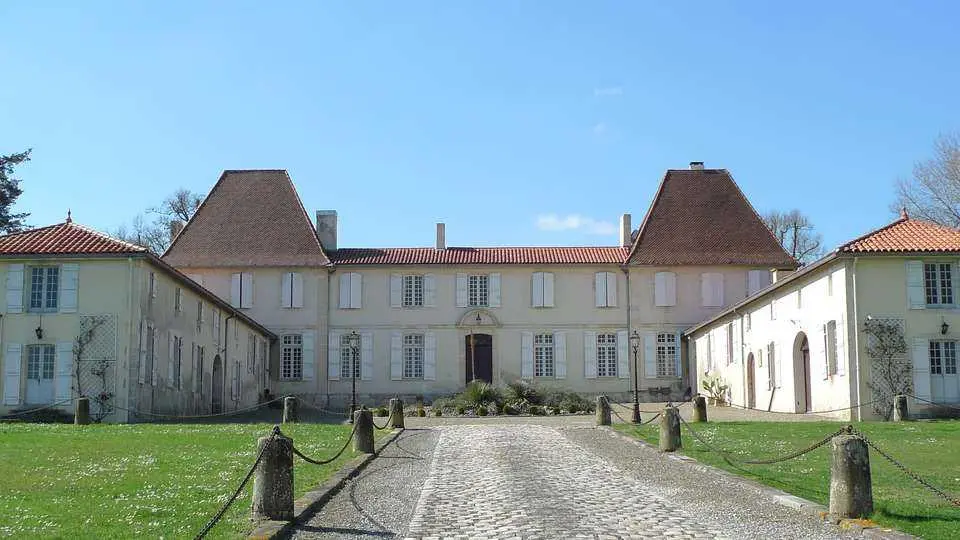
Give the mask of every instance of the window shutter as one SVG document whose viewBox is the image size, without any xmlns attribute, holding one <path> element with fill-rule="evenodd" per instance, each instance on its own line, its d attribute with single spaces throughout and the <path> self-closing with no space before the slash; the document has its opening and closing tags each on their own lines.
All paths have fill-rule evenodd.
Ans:
<svg viewBox="0 0 960 540">
<path fill-rule="evenodd" d="M 701 290 L 702 306 L 707 307 L 712 305 L 712 286 L 710 282 L 710 274 L 706 273 L 701 273 Z"/>
<path fill-rule="evenodd" d="M 351 287 L 350 283 L 351 279 L 351 273 L 345 273 L 340 275 L 339 282 L 339 309 L 349 309 L 351 305 L 350 299 Z"/>
<path fill-rule="evenodd" d="M 929 348 L 929 342 L 923 338 L 914 338 L 912 344 L 913 388 L 915 397 L 924 400 L 931 400 L 931 386 Z"/>
<path fill-rule="evenodd" d="M 682 362 L 682 354 L 681 333 L 677 332 L 675 335 L 675 341 L 676 345 L 675 352 L 675 368 L 677 377 L 683 377 Z"/>
<path fill-rule="evenodd" d="M 713 299 L 716 306 L 724 306 L 724 276 L 720 273 L 715 273 L 713 280 Z"/>
<path fill-rule="evenodd" d="M 821 334 L 821 339 L 817 339 L 811 340 L 816 343 L 816 354 L 810 361 L 820 363 L 821 369 L 821 378 L 824 380 L 828 380 L 830 375 L 829 360 L 829 353 L 828 326 L 825 324 L 820 326 Z"/>
<path fill-rule="evenodd" d="M 350 308 L 359 309 L 362 307 L 362 275 L 359 273 L 351 273 L 350 282 Z"/>
<path fill-rule="evenodd" d="M 556 331 L 553 333 L 554 345 L 555 378 L 560 379 L 565 379 L 567 370 L 565 333 L 561 331 Z"/>
<path fill-rule="evenodd" d="M 373 334 L 368 332 L 361 334 L 361 349 L 360 353 L 361 365 L 361 380 L 371 381 L 373 377 Z"/>
<path fill-rule="evenodd" d="M 606 307 L 607 294 L 606 291 L 606 278 L 604 272 L 599 272 L 595 274 L 595 307 Z"/>
<path fill-rule="evenodd" d="M 341 333 L 337 331 L 330 331 L 328 338 L 328 350 L 327 354 L 328 366 L 328 380 L 339 380 L 341 376 L 341 354 L 340 350 L 341 342 Z"/>
<path fill-rule="evenodd" d="M 492 273 L 488 275 L 489 295 L 489 307 L 501 307 L 501 273 Z"/>
<path fill-rule="evenodd" d="M 655 274 L 654 287 L 654 301 L 655 307 L 660 307 L 667 306 L 666 297 L 666 280 L 667 272 L 658 272 Z"/>
<path fill-rule="evenodd" d="M 168 332 L 168 372 L 167 385 L 172 388 L 174 385 L 174 374 L 175 352 L 175 343 L 176 337 L 172 332 Z"/>
<path fill-rule="evenodd" d="M 597 349 L 597 333 L 592 331 L 584 332 L 584 376 L 588 379 L 593 379 L 597 378 Z"/>
<path fill-rule="evenodd" d="M 231 306 L 238 308 L 241 307 L 241 274 L 235 273 L 231 275 Z"/>
<path fill-rule="evenodd" d="M 303 275 L 300 273 L 292 273 L 292 308 L 302 308 L 304 304 Z"/>
<path fill-rule="evenodd" d="M 293 308 L 292 280 L 293 273 L 286 272 L 282 274 L 281 291 L 281 308 Z"/>
<path fill-rule="evenodd" d="M 22 355 L 22 345 L 17 343 L 7 343 L 4 357 L 3 402 L 6 405 L 18 405 L 20 401 L 21 375 Z M 21 277 L 22 275 L 22 264 L 21 266 Z"/>
<path fill-rule="evenodd" d="M 778 388 L 782 388 L 783 374 L 782 354 L 775 354 L 775 345 L 771 345 L 771 350 L 772 356 L 771 360 L 775 360 L 776 365 L 775 372 L 775 386 Z"/>
<path fill-rule="evenodd" d="M 435 307 L 436 303 L 436 277 L 432 274 L 426 274 L 423 276 L 424 286 L 424 307 Z"/>
<path fill-rule="evenodd" d="M 729 328 L 725 325 L 720 328 L 721 339 L 714 340 L 717 342 L 717 360 L 722 359 L 722 365 L 729 365 L 728 361 L 729 357 L 728 352 L 728 342 Z"/>
<path fill-rule="evenodd" d="M 390 279 L 390 306 L 394 308 L 398 308 L 402 306 L 402 276 L 399 274 L 391 274 Z"/>
<path fill-rule="evenodd" d="M 534 377 L 533 340 L 533 332 L 522 332 L 521 337 L 521 378 L 528 379 Z"/>
<path fill-rule="evenodd" d="M 399 332 L 394 332 L 391 337 L 391 347 L 390 364 L 391 380 L 402 380 L 403 372 L 403 360 L 402 356 L 403 352 L 402 346 L 403 335 Z"/>
<path fill-rule="evenodd" d="M 79 264 L 65 264 L 61 266 L 61 274 L 60 279 L 61 283 L 60 298 L 60 312 L 65 313 L 73 313 L 77 312 L 78 304 L 78 284 Z"/>
<path fill-rule="evenodd" d="M 741 335 L 741 322 L 739 319 L 734 321 L 732 325 L 733 337 L 732 343 L 733 341 L 732 361 L 736 364 L 743 364 L 743 351 Z M 678 346 L 679 348 L 679 341 L 677 341 Z"/>
<path fill-rule="evenodd" d="M 672 272 L 668 272 L 666 278 L 666 306 L 677 306 L 677 294 L 676 287 L 677 275 Z"/>
<path fill-rule="evenodd" d="M 772 342 L 767 345 L 767 353 L 768 375 L 768 390 L 773 390 L 775 386 L 775 354 L 774 345 Z"/>
<path fill-rule="evenodd" d="M 456 276 L 456 307 L 467 307 L 468 303 L 468 293 L 467 274 L 463 273 L 458 273 Z"/>
<path fill-rule="evenodd" d="M 555 307 L 554 298 L 554 274 L 546 271 L 543 275 L 543 307 Z"/>
<path fill-rule="evenodd" d="M 544 303 L 543 292 L 543 272 L 533 272 L 531 279 L 531 303 L 532 307 L 543 307 Z"/>
<path fill-rule="evenodd" d="M 196 346 L 195 342 L 191 342 L 191 355 L 192 377 L 192 389 L 194 393 L 199 393 L 200 375 L 200 368 L 197 355 Z"/>
<path fill-rule="evenodd" d="M 159 337 L 159 333 L 155 327 L 153 327 L 152 338 L 152 356 L 151 360 L 152 362 L 151 385 L 157 386 L 159 382 L 159 373 L 158 375 L 159 368 L 158 355 L 159 349 L 158 345 Z"/>
<path fill-rule="evenodd" d="M 21 313 L 23 310 L 24 269 L 24 264 L 11 264 L 7 266 L 6 293 L 7 313 Z M 17 397 L 19 398 L 19 386 Z"/>
<path fill-rule="evenodd" d="M 606 303 L 607 307 L 615 307 L 618 305 L 617 284 L 617 274 L 612 272 L 606 272 Z"/>
<path fill-rule="evenodd" d="M 656 357 L 656 335 L 653 333 L 646 333 L 644 336 L 644 361 L 646 378 L 657 378 Z"/>
<path fill-rule="evenodd" d="M 842 316 L 837 322 L 835 332 L 834 343 L 835 347 L 836 369 L 836 375 L 841 376 L 846 374 L 847 356 L 844 345 L 846 334 L 846 328 L 844 320 Z"/>
<path fill-rule="evenodd" d="M 424 335 L 424 357 L 423 376 L 425 381 L 432 381 L 436 380 L 436 348 L 437 350 L 436 335 L 434 332 L 426 332 Z"/>
<path fill-rule="evenodd" d="M 254 290 L 253 273 L 246 272 L 241 274 L 242 285 L 241 304 L 240 308 L 251 308 L 253 304 Z"/>
<path fill-rule="evenodd" d="M 906 264 L 908 307 L 910 309 L 925 309 L 926 305 L 926 299 L 924 281 L 924 266 L 922 261 L 907 261 Z"/>
<path fill-rule="evenodd" d="M 140 322 L 139 335 L 139 366 L 138 381 L 141 385 L 146 382 L 146 355 L 147 347 L 146 340 L 147 336 L 145 323 L 142 319 Z"/>
<path fill-rule="evenodd" d="M 302 335 L 302 354 L 303 358 L 302 377 L 302 381 L 313 381 L 315 374 L 315 337 L 313 331 L 307 330 Z"/>
<path fill-rule="evenodd" d="M 618 371 L 618 377 L 622 379 L 630 378 L 629 353 L 629 339 L 627 330 L 622 330 L 617 332 L 617 349 Z"/>
</svg>

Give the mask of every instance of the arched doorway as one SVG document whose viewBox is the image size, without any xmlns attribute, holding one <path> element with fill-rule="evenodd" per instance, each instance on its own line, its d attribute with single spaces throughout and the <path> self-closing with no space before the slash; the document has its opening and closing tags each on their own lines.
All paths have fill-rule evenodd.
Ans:
<svg viewBox="0 0 960 540">
<path fill-rule="evenodd" d="M 492 359 L 493 355 L 492 340 L 492 335 L 486 334 L 468 334 L 465 339 L 465 357 L 466 361 L 465 372 L 465 383 L 478 379 L 491 383 L 493 382 Z"/>
<path fill-rule="evenodd" d="M 223 412 L 223 367 L 221 359 L 218 354 L 214 358 L 212 376 L 212 414 L 218 414 Z"/>
<path fill-rule="evenodd" d="M 746 400 L 748 408 L 755 408 L 756 404 L 755 370 L 755 363 L 754 354 L 750 352 L 747 359 L 746 374 L 747 379 L 746 390 Z"/>
<path fill-rule="evenodd" d="M 795 338 L 793 350 L 794 392 L 796 408 L 796 412 L 807 412 L 811 410 L 810 406 L 812 402 L 811 393 L 811 374 L 809 340 L 804 332 L 799 332 Z"/>
</svg>

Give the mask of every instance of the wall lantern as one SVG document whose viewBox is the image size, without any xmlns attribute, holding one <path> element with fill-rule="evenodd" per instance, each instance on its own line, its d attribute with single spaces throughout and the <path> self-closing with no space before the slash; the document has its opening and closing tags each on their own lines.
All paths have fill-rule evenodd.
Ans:
<svg viewBox="0 0 960 540">
<path fill-rule="evenodd" d="M 948 333 L 949 329 L 949 324 L 944 320 L 941 325 L 940 331 L 941 330 L 941 335 L 945 335 Z"/>
<path fill-rule="evenodd" d="M 35 333 L 38 340 L 42 340 L 44 332 L 42 327 L 38 326 L 35 330 Z"/>
</svg>

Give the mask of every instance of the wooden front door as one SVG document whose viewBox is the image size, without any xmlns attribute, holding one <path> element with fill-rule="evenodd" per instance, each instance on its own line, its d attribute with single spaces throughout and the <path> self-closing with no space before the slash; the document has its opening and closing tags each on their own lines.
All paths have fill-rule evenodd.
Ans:
<svg viewBox="0 0 960 540">
<path fill-rule="evenodd" d="M 756 405 L 755 368 L 755 360 L 752 352 L 748 355 L 747 368 L 747 407 L 753 409 Z"/>
<path fill-rule="evenodd" d="M 475 379 L 482 380 L 491 383 L 493 382 L 492 357 L 492 336 L 487 334 L 472 334 L 466 336 L 465 341 L 466 359 L 465 384 Z"/>
</svg>

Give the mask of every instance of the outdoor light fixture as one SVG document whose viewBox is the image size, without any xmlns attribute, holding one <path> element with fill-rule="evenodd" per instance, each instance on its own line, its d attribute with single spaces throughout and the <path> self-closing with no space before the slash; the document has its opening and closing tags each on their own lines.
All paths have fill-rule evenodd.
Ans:
<svg viewBox="0 0 960 540">
<path fill-rule="evenodd" d="M 942 335 L 946 335 L 948 333 L 949 329 L 949 325 L 944 319 L 943 321 L 940 329 Z"/>
<path fill-rule="evenodd" d="M 360 342 L 360 336 L 354 329 L 348 336 L 348 344 L 351 350 L 351 386 L 352 384 L 351 397 L 350 420 L 353 423 L 354 413 L 356 410 L 356 377 L 358 353 Z"/>
<path fill-rule="evenodd" d="M 634 379 L 633 383 L 634 402 L 632 420 L 633 423 L 637 424 L 641 423 L 639 405 L 638 382 L 639 384 L 638 369 L 638 353 L 641 341 L 641 337 L 637 331 L 634 329 L 629 339 L 632 347 L 634 364 Z"/>
<path fill-rule="evenodd" d="M 42 327 L 38 326 L 35 330 L 35 333 L 38 340 L 42 340 L 44 332 Z"/>
</svg>

